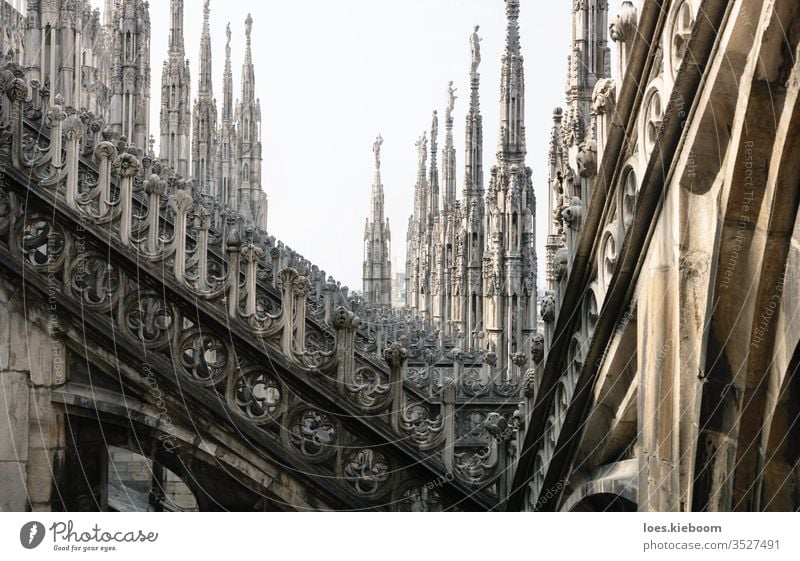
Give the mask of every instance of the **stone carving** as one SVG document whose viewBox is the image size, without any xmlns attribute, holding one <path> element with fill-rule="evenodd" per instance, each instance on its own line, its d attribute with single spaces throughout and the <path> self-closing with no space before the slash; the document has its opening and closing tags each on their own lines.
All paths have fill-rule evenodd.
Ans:
<svg viewBox="0 0 800 561">
<path fill-rule="evenodd" d="M 336 424 L 325 414 L 313 409 L 304 409 L 294 415 L 288 431 L 290 441 L 293 448 L 302 455 L 313 461 L 323 461 L 336 453 L 336 441 L 337 433 Z"/>
<path fill-rule="evenodd" d="M 490 446 L 491 447 L 469 448 L 454 454 L 455 462 L 454 469 L 457 477 L 464 482 L 470 485 L 477 487 L 482 485 L 493 475 L 497 465 L 497 458 L 496 447 Z"/>
<path fill-rule="evenodd" d="M 508 440 L 511 436 L 512 432 L 512 428 L 507 419 L 496 412 L 492 412 L 487 415 L 485 424 L 486 426 L 486 430 L 496 439 L 502 441 Z"/>
<path fill-rule="evenodd" d="M 432 484 L 413 483 L 401 492 L 395 508 L 400 512 L 441 512 L 443 509 L 442 502 L 439 493 L 431 488 Z"/>
<path fill-rule="evenodd" d="M 385 373 L 368 368 L 361 368 L 355 371 L 353 378 L 352 383 L 348 385 L 347 390 L 359 405 L 365 408 L 375 408 L 385 404 L 390 396 L 391 385 L 389 381 L 388 377 Z"/>
<path fill-rule="evenodd" d="M 263 423 L 276 421 L 284 406 L 284 392 L 279 382 L 271 375 L 257 368 L 244 369 L 237 369 L 233 385 L 233 401 L 237 411 L 244 416 L 256 423 Z"/>
<path fill-rule="evenodd" d="M 580 197 L 572 197 L 569 202 L 568 206 L 562 210 L 561 215 L 567 225 L 577 230 L 579 225 L 582 212 L 582 205 Z"/>
<path fill-rule="evenodd" d="M 604 78 L 597 81 L 594 89 L 592 110 L 598 115 L 609 114 L 613 113 L 616 102 L 616 85 L 613 79 L 609 78 Z"/>
<path fill-rule="evenodd" d="M 100 311 L 104 311 L 110 309 L 116 301 L 119 294 L 119 275 L 116 268 L 111 265 L 107 259 L 95 253 L 86 253 L 79 256 L 72 268 L 73 274 L 69 282 L 70 288 L 80 295 L 84 304 L 88 307 Z"/>
<path fill-rule="evenodd" d="M 373 144 L 373 151 L 375 159 L 375 165 L 376 169 L 379 169 L 381 165 L 381 147 L 384 141 L 380 133 Z"/>
<path fill-rule="evenodd" d="M 63 265 L 65 257 L 65 236 L 62 230 L 53 224 L 51 220 L 40 216 L 30 216 L 20 226 L 20 231 L 15 238 L 19 240 L 20 250 L 25 259 L 27 265 L 41 271 L 52 272 L 57 270 Z"/>
<path fill-rule="evenodd" d="M 623 0 L 617 15 L 609 26 L 610 35 L 613 41 L 618 42 L 626 42 L 634 38 L 638 15 L 636 8 L 631 0 Z"/>
<path fill-rule="evenodd" d="M 390 467 L 384 455 L 377 451 L 370 449 L 360 449 L 352 452 L 348 455 L 344 463 L 343 474 L 346 481 L 358 495 L 369 497 L 375 497 L 386 491 L 390 473 Z"/>
<path fill-rule="evenodd" d="M 448 98 L 446 115 L 448 122 L 452 119 L 452 115 L 457 97 L 455 93 L 457 90 L 453 88 L 453 83 L 451 80 L 448 85 L 447 100 Z"/>
<path fill-rule="evenodd" d="M 536 382 L 535 371 L 532 369 L 528 369 L 525 374 L 523 386 L 523 395 L 528 398 L 534 397 L 536 388 Z"/>
<path fill-rule="evenodd" d="M 153 349 L 165 348 L 170 342 L 170 331 L 174 322 L 174 313 L 171 306 L 164 301 L 161 296 L 154 292 L 144 291 L 138 294 L 134 293 L 127 297 L 123 307 L 126 328 L 147 347 Z"/>
<path fill-rule="evenodd" d="M 418 152 L 418 160 L 419 166 L 424 168 L 425 164 L 427 160 L 427 149 L 428 143 L 427 136 L 427 132 L 424 132 L 422 136 L 418 140 L 415 144 L 417 148 Z"/>
<path fill-rule="evenodd" d="M 543 319 L 546 323 L 550 323 L 554 321 L 555 317 L 555 298 L 553 294 L 548 292 L 545 296 L 542 302 L 541 309 L 541 315 Z"/>
<path fill-rule="evenodd" d="M 178 358 L 181 372 L 192 381 L 204 386 L 213 386 L 220 382 L 227 374 L 230 363 L 230 353 L 225 342 L 213 335 L 196 328 L 188 331 L 182 335 L 179 347 L 181 352 Z"/>
<path fill-rule="evenodd" d="M 597 174 L 597 146 L 595 140 L 588 138 L 580 144 L 577 159 L 579 176 L 587 178 L 594 178 Z"/>
<path fill-rule="evenodd" d="M 673 76 L 675 76 L 687 52 L 690 36 L 695 23 L 695 17 L 693 12 L 692 3 L 688 0 L 683 0 L 675 10 L 675 17 L 671 33 L 672 38 L 670 51 L 671 57 L 671 65 Z"/>
<path fill-rule="evenodd" d="M 485 394 L 489 388 L 490 379 L 489 375 L 480 368 L 466 368 L 463 374 L 462 383 L 463 391 L 470 396 L 477 397 Z"/>
<path fill-rule="evenodd" d="M 401 426 L 404 431 L 411 436 L 412 440 L 423 450 L 429 450 L 440 444 L 445 434 L 443 430 L 444 424 L 442 416 L 433 417 L 428 407 L 421 403 L 416 403 L 408 407 L 403 411 L 401 419 Z"/>
<path fill-rule="evenodd" d="M 533 336 L 531 344 L 531 357 L 535 364 L 539 364 L 543 360 L 544 356 L 545 345 L 544 336 L 540 333 L 538 333 Z"/>
<path fill-rule="evenodd" d="M 474 30 L 470 37 L 471 59 L 471 75 L 475 75 L 481 62 L 481 48 L 480 44 L 482 40 L 478 35 L 480 27 L 479 25 L 475 25 Z"/>
</svg>

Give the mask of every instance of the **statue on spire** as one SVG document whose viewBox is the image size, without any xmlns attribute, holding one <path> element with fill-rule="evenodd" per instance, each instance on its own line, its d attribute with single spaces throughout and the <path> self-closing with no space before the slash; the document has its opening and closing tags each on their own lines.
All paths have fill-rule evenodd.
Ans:
<svg viewBox="0 0 800 561">
<path fill-rule="evenodd" d="M 453 88 L 453 81 L 450 81 L 448 85 L 448 95 L 447 112 L 446 117 L 448 121 L 452 119 L 452 115 L 456 98 L 455 93 L 458 89 Z"/>
<path fill-rule="evenodd" d="M 381 165 L 381 161 L 380 157 L 381 147 L 384 141 L 381 135 L 379 134 L 375 141 L 373 145 L 373 153 L 374 151 L 376 169 L 379 169 Z"/>
<path fill-rule="evenodd" d="M 249 42 L 251 38 L 252 27 L 253 21 L 251 16 L 248 12 L 248 14 L 247 18 L 245 22 L 246 26 L 246 33 L 247 41 Z"/>
<path fill-rule="evenodd" d="M 424 166 L 427 160 L 427 147 L 428 143 L 427 136 L 427 132 L 424 132 L 423 134 L 415 144 L 418 150 L 418 158 L 419 166 L 422 167 Z"/>
<path fill-rule="evenodd" d="M 232 35 L 231 31 L 230 22 L 228 22 L 226 28 L 226 34 L 227 40 L 226 45 L 226 49 L 230 49 L 230 44 Z"/>
<path fill-rule="evenodd" d="M 475 24 L 474 30 L 470 37 L 471 56 L 472 60 L 471 69 L 471 75 L 476 75 L 478 67 L 481 62 L 481 51 L 480 42 L 483 40 L 477 35 L 480 28 L 480 26 Z"/>
</svg>

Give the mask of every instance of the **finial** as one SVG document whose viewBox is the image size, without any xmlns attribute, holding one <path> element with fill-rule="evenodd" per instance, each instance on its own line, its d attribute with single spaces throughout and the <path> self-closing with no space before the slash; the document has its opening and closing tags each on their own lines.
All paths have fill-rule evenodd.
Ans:
<svg viewBox="0 0 800 561">
<path fill-rule="evenodd" d="M 226 35 L 227 39 L 226 48 L 230 48 L 231 37 L 232 35 L 231 30 L 231 26 L 230 22 L 228 22 L 226 28 Z"/>
<path fill-rule="evenodd" d="M 250 16 L 249 12 L 247 18 L 245 22 L 246 28 L 246 35 L 248 43 L 250 42 L 253 22 L 251 15 Z"/>
</svg>

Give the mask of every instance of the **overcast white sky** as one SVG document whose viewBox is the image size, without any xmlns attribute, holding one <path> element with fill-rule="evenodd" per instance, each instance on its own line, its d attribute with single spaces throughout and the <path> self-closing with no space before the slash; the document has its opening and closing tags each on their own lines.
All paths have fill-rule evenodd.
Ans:
<svg viewBox="0 0 800 561">
<path fill-rule="evenodd" d="M 234 95 L 239 98 L 241 66 L 244 54 L 244 21 L 250 12 L 254 20 L 253 41 L 257 93 L 262 105 L 263 186 L 269 197 L 269 232 L 353 289 L 361 289 L 362 241 L 373 173 L 372 143 L 379 132 L 383 135 L 382 170 L 387 212 L 393 235 L 392 250 L 396 263 L 404 262 L 406 224 L 412 211 L 416 166 L 415 140 L 430 127 L 432 110 L 444 115 L 447 82 L 453 79 L 458 97 L 454 114 L 459 198 L 463 186 L 464 122 L 468 100 L 469 36 L 475 23 L 481 25 L 482 46 L 481 85 L 486 180 L 496 155 L 500 60 L 505 40 L 504 0 L 323 0 L 246 2 L 242 0 L 211 0 L 214 91 L 220 111 L 226 23 L 231 21 Z M 537 196 L 537 249 L 542 270 L 547 222 L 547 152 L 553 107 L 563 105 L 570 35 L 570 0 L 523 0 L 520 22 L 526 73 L 528 164 L 533 169 Z M 169 26 L 169 0 L 151 0 L 152 133 L 158 139 L 161 69 L 167 50 Z M 185 41 L 192 72 L 192 96 L 196 93 L 203 0 L 185 0 Z M 611 0 L 610 14 L 615 14 L 618 0 Z M 440 155 L 445 135 L 441 121 Z"/>
</svg>

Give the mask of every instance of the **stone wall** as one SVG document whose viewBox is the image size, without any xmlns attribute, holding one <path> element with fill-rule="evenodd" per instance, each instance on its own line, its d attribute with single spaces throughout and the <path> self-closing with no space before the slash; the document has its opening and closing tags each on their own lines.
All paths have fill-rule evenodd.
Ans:
<svg viewBox="0 0 800 561">
<path fill-rule="evenodd" d="M 50 510 L 54 467 L 63 463 L 65 442 L 63 409 L 51 403 L 50 396 L 53 389 L 65 382 L 65 348 L 58 335 L 50 335 L 57 323 L 49 316 L 45 302 L 23 302 L 23 291 L 8 280 L 0 278 L 0 482 L 0 511 Z"/>
</svg>

